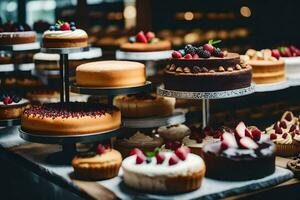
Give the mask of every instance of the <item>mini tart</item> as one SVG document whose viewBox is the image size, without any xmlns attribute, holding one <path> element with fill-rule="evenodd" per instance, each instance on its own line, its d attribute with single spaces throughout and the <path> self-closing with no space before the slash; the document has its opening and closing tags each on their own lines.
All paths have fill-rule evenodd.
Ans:
<svg viewBox="0 0 300 200">
<path fill-rule="evenodd" d="M 120 48 L 122 51 L 131 52 L 146 52 L 159 51 L 170 50 L 171 48 L 171 44 L 169 41 L 165 41 L 164 40 L 160 41 L 152 43 L 137 43 L 139 42 L 131 43 L 127 43 L 121 44 Z"/>
<path fill-rule="evenodd" d="M 92 87 L 122 87 L 139 86 L 145 84 L 146 80 L 146 76 L 145 65 L 141 63 L 136 62 L 124 61 L 117 61 L 111 60 L 109 61 L 104 61 L 92 62 L 81 65 L 76 68 L 76 79 L 77 85 L 81 86 Z"/>
<path fill-rule="evenodd" d="M 122 167 L 124 173 L 123 177 L 125 184 L 135 189 L 150 192 L 158 192 L 175 193 L 192 191 L 198 189 L 201 185 L 206 169 L 205 164 L 201 158 L 201 157 L 191 153 L 188 153 L 185 160 L 180 160 L 177 164 L 171 165 L 168 164 L 168 160 L 174 154 L 171 152 L 161 152 L 166 158 L 162 164 L 157 164 L 155 157 L 151 159 L 150 163 L 143 162 L 142 164 L 136 164 L 136 159 L 137 155 L 133 155 L 123 160 Z"/>
<path fill-rule="evenodd" d="M 165 88 L 170 90 L 185 91 L 201 92 L 210 91 L 218 91 L 231 90 L 249 87 L 251 85 L 252 71 L 252 66 L 241 63 L 239 54 L 233 53 L 228 53 L 224 58 L 216 57 L 205 58 L 189 59 L 181 59 L 173 58 L 169 60 L 169 64 L 167 65 L 164 71 L 164 82 Z"/>
<path fill-rule="evenodd" d="M 8 45 L 21 44 L 34 43 L 36 40 L 36 32 L 32 31 L 26 31 L 22 32 L 4 32 L 0 33 L 0 45 Z"/>
<path fill-rule="evenodd" d="M 71 30 L 64 30 L 52 31 L 48 30 L 44 32 L 42 39 L 42 46 L 45 48 L 63 48 L 82 47 L 87 47 L 88 45 L 88 37 L 87 33 L 83 30 L 79 29 L 77 29 L 73 31 Z"/>
<path fill-rule="evenodd" d="M 172 114 L 174 110 L 175 106 L 175 98 L 157 96 L 153 94 L 143 94 L 139 95 L 123 95 L 117 96 L 114 100 L 114 105 L 120 109 L 123 117 L 129 117 L 138 118 L 142 117 L 161 116 L 167 116 Z"/>
<path fill-rule="evenodd" d="M 12 102 L 11 104 L 6 105 L 2 102 L 0 102 L 0 120 L 7 119 L 13 119 L 21 117 L 22 114 L 24 110 L 30 106 L 30 102 L 29 101 L 25 99 L 20 99 L 22 100 L 17 103 Z"/>
<path fill-rule="evenodd" d="M 120 111 L 116 108 L 111 109 L 105 106 L 98 104 L 85 103 L 73 102 L 68 103 L 52 103 L 40 105 L 35 105 L 30 108 L 25 110 L 21 118 L 21 126 L 22 130 L 30 132 L 35 134 L 52 135 L 69 135 L 90 134 L 99 132 L 103 132 L 116 129 L 120 127 L 121 121 L 121 115 Z"/>
<path fill-rule="evenodd" d="M 121 165 L 122 161 L 122 157 L 120 153 L 117 151 L 113 149 L 111 149 L 106 152 L 101 154 L 97 154 L 91 157 L 87 157 L 78 155 L 74 157 L 72 161 L 72 165 L 74 169 L 75 176 L 81 179 L 88 180 L 99 180 L 112 178 L 118 175 L 119 169 Z"/>
<path fill-rule="evenodd" d="M 293 115 L 293 113 L 289 111 L 287 111 L 282 116 L 280 121 L 279 121 L 267 128 L 265 132 L 276 145 L 276 155 L 285 157 L 289 157 L 298 155 L 300 152 L 300 138 L 299 119 Z"/>
<path fill-rule="evenodd" d="M 128 138 L 121 139 L 117 139 L 114 144 L 114 147 L 121 152 L 121 153 L 124 158 L 128 156 L 129 156 L 130 152 L 133 148 L 138 148 L 142 150 L 144 152 L 148 152 L 153 151 L 156 149 L 154 148 L 160 147 L 163 143 L 163 142 L 162 138 L 155 136 L 149 136 L 145 134 L 138 131 L 135 134 Z"/>
<path fill-rule="evenodd" d="M 191 133 L 191 131 L 186 125 L 182 124 L 175 124 L 177 125 L 164 126 L 160 127 L 157 129 L 157 133 L 163 138 L 165 142 L 170 141 L 181 141 L 183 138 Z"/>
</svg>

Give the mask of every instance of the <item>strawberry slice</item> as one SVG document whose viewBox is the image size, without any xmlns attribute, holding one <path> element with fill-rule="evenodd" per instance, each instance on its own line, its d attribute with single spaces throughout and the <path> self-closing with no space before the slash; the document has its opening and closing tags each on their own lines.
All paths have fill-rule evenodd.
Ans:
<svg viewBox="0 0 300 200">
<path fill-rule="evenodd" d="M 274 58 L 278 59 L 280 58 L 280 53 L 278 49 L 273 49 L 272 52 L 272 57 L 276 57 Z"/>
<path fill-rule="evenodd" d="M 233 148 L 237 148 L 238 146 L 238 145 L 235 138 L 233 134 L 232 134 L 225 132 L 222 136 L 223 141 L 222 139 L 222 141 L 223 145 L 227 145 L 229 147 Z"/>
<path fill-rule="evenodd" d="M 252 133 L 246 128 L 245 131 L 245 136 L 250 138 L 253 139 Z"/>
<path fill-rule="evenodd" d="M 246 127 L 244 123 L 245 122 L 241 122 L 237 125 L 236 130 L 235 134 L 236 133 L 238 137 L 239 138 L 245 137 L 245 133 Z"/>
<path fill-rule="evenodd" d="M 242 148 L 249 149 L 257 149 L 258 147 L 258 146 L 252 139 L 248 137 L 243 137 L 245 138 L 241 138 L 239 142 Z"/>
<path fill-rule="evenodd" d="M 136 42 L 144 43 L 148 43 L 147 37 L 145 36 L 143 31 L 140 31 L 136 36 Z"/>
</svg>

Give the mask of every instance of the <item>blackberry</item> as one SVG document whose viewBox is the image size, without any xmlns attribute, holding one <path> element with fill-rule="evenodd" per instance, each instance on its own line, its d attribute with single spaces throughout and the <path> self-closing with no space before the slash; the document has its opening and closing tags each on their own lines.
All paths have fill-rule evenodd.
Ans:
<svg viewBox="0 0 300 200">
<path fill-rule="evenodd" d="M 204 58 L 208 58 L 212 55 L 211 54 L 209 51 L 205 50 L 202 51 L 201 50 L 199 55 L 198 53 L 199 57 Z"/>
<path fill-rule="evenodd" d="M 192 68 L 192 72 L 195 73 L 200 73 L 201 72 L 201 68 L 199 66 L 195 66 Z"/>
<path fill-rule="evenodd" d="M 181 49 L 177 51 L 182 55 L 183 58 L 185 55 L 185 50 L 183 49 Z"/>
<path fill-rule="evenodd" d="M 184 50 L 186 54 L 191 54 L 192 56 L 196 53 L 195 49 L 196 48 L 189 44 L 185 46 Z"/>
<path fill-rule="evenodd" d="M 213 55 L 217 57 L 219 57 L 221 52 L 222 52 L 220 48 L 214 48 L 214 50 L 212 54 Z"/>
</svg>

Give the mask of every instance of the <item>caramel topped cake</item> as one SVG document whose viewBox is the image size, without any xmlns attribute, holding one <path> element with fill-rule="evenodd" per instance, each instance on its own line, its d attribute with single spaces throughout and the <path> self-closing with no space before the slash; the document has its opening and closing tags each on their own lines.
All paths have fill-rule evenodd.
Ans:
<svg viewBox="0 0 300 200">
<path fill-rule="evenodd" d="M 34 43 L 36 40 L 36 32 L 32 31 L 30 27 L 26 24 L 21 24 L 9 22 L 6 23 L 0 26 L 0 45 L 10 45 L 19 44 Z"/>
<path fill-rule="evenodd" d="M 145 65 L 141 63 L 136 62 L 124 61 L 117 61 L 112 60 L 108 61 L 104 61 L 92 62 L 80 65 L 76 69 L 76 81 L 79 86 L 96 87 L 122 87 L 137 86 L 145 84 L 146 80 L 146 76 Z"/>
<path fill-rule="evenodd" d="M 72 23 L 57 21 L 59 22 L 52 26 L 50 26 L 49 30 L 45 31 L 43 35 L 43 39 L 42 43 L 44 48 L 59 48 L 78 47 L 87 47 L 88 45 L 88 37 L 87 33 L 83 30 L 79 29 L 77 29 L 74 22 L 70 22 Z"/>
<path fill-rule="evenodd" d="M 246 63 L 252 66 L 253 72 L 253 77 L 252 75 L 253 80 L 256 84 L 260 84 L 273 83 L 280 82 L 285 80 L 285 65 L 283 61 L 272 56 L 272 53 L 270 49 L 264 49 L 260 51 L 252 50 L 254 49 L 249 49 L 244 56 L 241 56 L 241 59 Z"/>
<path fill-rule="evenodd" d="M 141 31 L 135 36 L 133 36 L 129 38 L 129 42 L 123 44 L 122 43 L 120 47 L 122 51 L 135 52 L 148 52 L 159 51 L 170 50 L 171 48 L 171 44 L 170 42 L 165 40 L 163 41 L 158 39 L 153 32 L 149 32 L 145 33 L 142 31 Z"/>
<path fill-rule="evenodd" d="M 21 121 L 21 128 L 26 131 L 38 134 L 68 135 L 85 134 L 100 132 L 114 129 L 119 128 L 121 122 L 121 118 L 120 111 L 116 108 L 110 109 L 103 105 L 99 104 L 72 102 L 68 103 L 52 103 L 40 105 L 35 105 L 30 108 L 25 110 L 22 116 Z"/>
<path fill-rule="evenodd" d="M 225 52 L 209 43 L 199 47 L 198 48 L 188 44 L 184 49 L 178 51 L 174 51 L 170 60 L 164 71 L 164 83 L 166 89 L 181 91 L 191 91 L 198 92 L 231 90 L 249 87 L 251 84 L 252 70 L 251 66 L 241 63 L 239 54 Z"/>
</svg>

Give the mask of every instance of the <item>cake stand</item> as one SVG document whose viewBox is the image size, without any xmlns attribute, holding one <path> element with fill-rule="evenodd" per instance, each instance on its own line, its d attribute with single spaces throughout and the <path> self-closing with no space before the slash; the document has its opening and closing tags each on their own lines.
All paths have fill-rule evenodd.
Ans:
<svg viewBox="0 0 300 200">
<path fill-rule="evenodd" d="M 134 94 L 142 93 L 146 92 L 150 92 L 152 88 L 152 85 L 150 81 L 146 81 L 145 85 L 126 87 L 86 87 L 78 86 L 75 84 L 71 85 L 71 91 L 75 93 L 91 95 L 107 95 L 108 97 L 108 104 L 109 106 L 113 106 L 113 99 L 115 95 Z"/>
<path fill-rule="evenodd" d="M 19 126 L 21 122 L 20 118 L 15 118 L 17 119 L 6 119 L 0 120 L 0 127 L 8 127 Z"/>
<path fill-rule="evenodd" d="M 68 65 L 69 61 L 69 54 L 73 53 L 77 53 L 87 51 L 89 50 L 89 47 L 75 47 L 73 48 L 41 48 L 41 52 L 43 53 L 58 54 L 60 55 L 60 87 L 60 101 L 63 102 L 69 102 L 69 69 Z"/>
<path fill-rule="evenodd" d="M 263 84 L 255 84 L 255 92 L 269 92 L 273 91 L 282 90 L 290 87 L 290 82 L 287 80 L 277 83 Z"/>
<path fill-rule="evenodd" d="M 8 52 L 22 52 L 35 51 L 40 49 L 40 44 L 39 42 L 35 42 L 35 43 L 18 44 L 10 45 L 0 45 L 0 50 Z"/>
<path fill-rule="evenodd" d="M 300 79 L 298 78 L 288 78 L 289 85 L 292 86 L 300 86 Z"/>
<path fill-rule="evenodd" d="M 123 127 L 128 128 L 156 128 L 161 126 L 172 125 L 177 124 L 184 123 L 186 119 L 185 117 L 185 113 L 181 111 L 177 110 L 175 110 L 173 114 L 169 116 L 156 117 L 136 118 L 122 118 Z"/>
<path fill-rule="evenodd" d="M 109 138 L 119 136 L 121 133 L 120 128 L 116 129 L 107 131 L 88 134 L 74 135 L 54 135 L 36 134 L 24 131 L 20 127 L 19 131 L 20 137 L 27 141 L 32 142 L 46 144 L 60 144 L 62 147 L 62 151 L 55 153 L 51 155 L 47 158 L 47 161 L 52 164 L 66 165 L 70 165 L 71 161 L 76 154 L 77 152 L 76 147 L 76 143 L 83 143 L 98 142 L 109 139 Z"/>
<path fill-rule="evenodd" d="M 141 61 L 145 61 L 145 64 L 147 68 L 146 74 L 147 72 L 147 76 L 153 76 L 156 74 L 155 63 L 156 61 L 169 59 L 173 51 L 171 50 L 162 51 L 144 52 L 126 52 L 119 50 L 117 50 L 116 53 L 116 59 L 119 60 L 124 60 Z"/>
<path fill-rule="evenodd" d="M 249 87 L 232 90 L 223 91 L 205 92 L 198 92 L 182 91 L 168 90 L 163 88 L 165 87 L 162 86 L 158 87 L 157 92 L 158 95 L 177 98 L 186 99 L 195 99 L 202 100 L 202 122 L 203 128 L 207 126 L 209 121 L 209 100 L 212 99 L 222 99 L 243 96 L 253 93 L 255 91 L 255 87 L 256 86 L 252 85 Z"/>
</svg>

